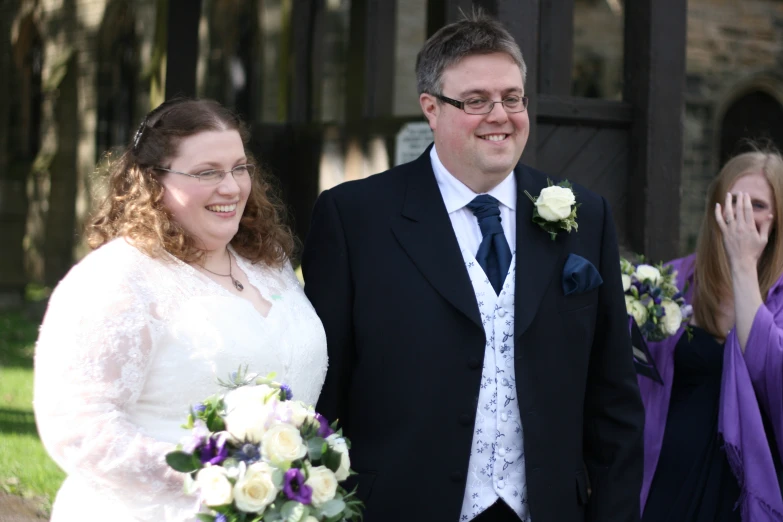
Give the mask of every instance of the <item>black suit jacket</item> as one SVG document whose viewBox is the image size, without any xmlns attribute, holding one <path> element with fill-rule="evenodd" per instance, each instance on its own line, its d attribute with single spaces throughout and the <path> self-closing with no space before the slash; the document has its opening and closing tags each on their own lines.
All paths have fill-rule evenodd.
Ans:
<svg viewBox="0 0 783 522">
<path fill-rule="evenodd" d="M 358 472 L 359 495 L 366 503 L 365 522 L 458 521 L 463 500 L 486 341 L 475 295 L 432 170 L 428 150 L 417 160 L 363 180 L 345 183 L 322 193 L 317 201 L 303 255 L 305 291 L 324 324 L 328 342 L 329 368 L 317 409 L 330 420 L 339 419 L 352 443 L 352 468 Z M 609 207 L 602 198 L 576 185 L 579 232 L 560 233 L 555 240 L 531 221 L 533 206 L 523 191 L 536 195 L 547 186 L 547 175 L 520 164 L 515 170 L 518 186 L 517 207 L 515 335 L 515 371 L 524 438 L 529 506 L 533 522 L 606 521 L 638 521 L 641 482 L 643 412 L 633 367 L 614 227 Z M 602 273 L 603 285 L 589 292 L 565 296 L 562 287 L 563 266 L 570 252 L 588 259 Z"/>
</svg>

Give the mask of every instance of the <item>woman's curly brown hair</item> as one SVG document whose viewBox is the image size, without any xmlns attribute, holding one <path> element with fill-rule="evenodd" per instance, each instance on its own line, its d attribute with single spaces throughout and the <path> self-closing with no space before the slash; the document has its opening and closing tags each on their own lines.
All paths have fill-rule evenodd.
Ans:
<svg viewBox="0 0 783 522">
<path fill-rule="evenodd" d="M 180 141 L 184 138 L 205 131 L 237 130 L 246 145 L 250 134 L 238 116 L 215 101 L 181 98 L 166 102 L 149 113 L 136 134 L 133 141 L 119 159 L 110 166 L 108 178 L 108 193 L 87 226 L 87 240 L 93 250 L 118 237 L 124 237 L 143 252 L 152 257 L 159 257 L 167 252 L 188 263 L 200 260 L 205 252 L 197 245 L 197 239 L 187 234 L 162 203 L 164 189 L 154 168 L 163 165 L 176 155 Z M 291 230 L 284 222 L 285 208 L 270 184 L 267 175 L 257 166 L 249 197 L 236 234 L 230 243 L 237 253 L 254 263 L 263 262 L 272 266 L 280 266 L 293 255 L 295 242 Z"/>
</svg>

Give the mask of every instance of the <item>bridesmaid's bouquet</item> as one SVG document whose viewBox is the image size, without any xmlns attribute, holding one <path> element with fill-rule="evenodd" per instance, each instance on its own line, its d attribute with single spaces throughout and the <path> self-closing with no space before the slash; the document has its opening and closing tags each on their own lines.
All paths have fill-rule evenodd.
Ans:
<svg viewBox="0 0 783 522">
<path fill-rule="evenodd" d="M 675 334 L 683 324 L 687 323 L 692 314 L 692 307 L 685 303 L 684 294 L 676 285 L 676 273 L 671 266 L 655 265 L 640 263 L 635 264 L 621 257 L 621 272 L 627 312 L 633 319 L 646 341 L 660 341 Z"/>
<path fill-rule="evenodd" d="M 174 451 L 166 455 L 166 463 L 175 470 L 190 475 L 187 487 L 190 493 L 199 493 L 203 511 L 197 515 L 200 520 L 212 522 L 347 522 L 361 519 L 362 503 L 355 496 L 355 491 L 348 492 L 339 484 L 351 474 L 349 453 L 350 443 L 337 428 L 336 423 L 330 424 L 309 405 L 293 400 L 291 388 L 272 380 L 274 376 L 258 377 L 240 369 L 227 381 L 218 381 L 227 391 L 210 397 L 192 408 L 184 427 L 191 432 Z"/>
</svg>

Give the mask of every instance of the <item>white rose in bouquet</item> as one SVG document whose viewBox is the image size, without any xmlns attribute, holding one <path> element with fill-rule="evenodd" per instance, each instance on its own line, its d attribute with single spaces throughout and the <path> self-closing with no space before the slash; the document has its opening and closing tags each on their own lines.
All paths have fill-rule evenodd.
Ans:
<svg viewBox="0 0 783 522">
<path fill-rule="evenodd" d="M 568 188 L 552 185 L 542 190 L 535 202 L 539 215 L 546 220 L 551 222 L 563 220 L 569 217 L 572 211 L 572 207 L 575 203 L 575 197 L 573 191 Z"/>
<path fill-rule="evenodd" d="M 274 413 L 274 409 L 271 404 L 265 404 L 252 401 L 248 401 L 236 406 L 230 410 L 225 419 L 226 427 L 226 431 L 237 441 L 241 442 L 246 441 L 256 444 L 260 442 L 267 429 L 267 426 Z"/>
<path fill-rule="evenodd" d="M 315 507 L 319 507 L 334 498 L 336 494 L 338 483 L 335 474 L 325 466 L 309 467 L 309 476 L 305 483 L 312 488 L 312 503 Z"/>
<path fill-rule="evenodd" d="M 338 481 L 342 481 L 349 477 L 350 464 L 349 451 L 345 439 L 337 434 L 333 434 L 325 438 L 330 448 L 337 452 L 341 455 L 340 465 L 335 474 Z"/>
<path fill-rule="evenodd" d="M 224 398 L 226 409 L 229 413 L 233 409 L 242 405 L 249 404 L 262 405 L 268 402 L 277 402 L 279 398 L 279 390 L 263 384 L 262 385 L 246 386 L 241 386 L 230 391 Z"/>
<path fill-rule="evenodd" d="M 304 444 L 299 431 L 295 426 L 285 423 L 279 423 L 271 426 L 264 434 L 261 441 L 261 446 L 262 458 L 266 461 L 274 463 L 289 463 L 295 460 L 303 458 L 307 453 L 307 448 Z"/>
<path fill-rule="evenodd" d="M 230 504 L 233 500 L 232 486 L 228 479 L 225 468 L 218 466 L 209 466 L 199 470 L 196 476 L 196 484 L 199 490 L 202 501 L 208 506 L 218 506 Z"/>
<path fill-rule="evenodd" d="M 278 412 L 282 418 L 287 420 L 297 428 L 301 428 L 305 421 L 315 419 L 316 412 L 308 407 L 300 401 L 295 401 L 283 401 L 278 408 Z"/>
<path fill-rule="evenodd" d="M 646 307 L 642 303 L 631 296 L 626 295 L 625 298 L 627 313 L 633 317 L 637 325 L 641 327 L 647 320 L 648 314 Z"/>
<path fill-rule="evenodd" d="M 237 481 L 234 487 L 234 494 L 236 506 L 242 511 L 254 513 L 262 513 L 275 499 L 278 491 L 273 482 L 272 475 L 274 469 L 266 463 L 262 462 L 258 462 L 249 466 L 244 476 Z"/>
<path fill-rule="evenodd" d="M 644 282 L 645 281 L 649 281 L 651 284 L 656 285 L 660 282 L 661 274 L 659 270 L 651 265 L 642 264 L 637 266 L 635 276 L 637 280 Z"/>
<path fill-rule="evenodd" d="M 630 289 L 631 283 L 631 278 L 630 276 L 626 274 L 622 274 L 621 277 L 622 279 L 623 291 L 626 292 Z"/>
<path fill-rule="evenodd" d="M 666 334 L 673 335 L 678 331 L 682 323 L 683 319 L 680 307 L 678 304 L 670 300 L 664 300 L 661 305 L 663 307 L 665 314 L 662 319 L 662 323 Z"/>
</svg>

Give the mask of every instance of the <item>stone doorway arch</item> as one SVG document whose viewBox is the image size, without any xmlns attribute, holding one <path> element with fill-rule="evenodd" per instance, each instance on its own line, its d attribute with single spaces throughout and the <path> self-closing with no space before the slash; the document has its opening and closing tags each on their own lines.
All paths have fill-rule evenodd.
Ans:
<svg viewBox="0 0 783 522">
<path fill-rule="evenodd" d="M 750 150 L 748 139 L 758 142 L 771 144 L 779 149 L 783 148 L 783 106 L 780 100 L 765 90 L 758 89 L 747 92 L 734 100 L 729 104 L 720 123 L 719 152 L 719 166 L 725 165 L 726 161 L 737 154 Z"/>
</svg>

